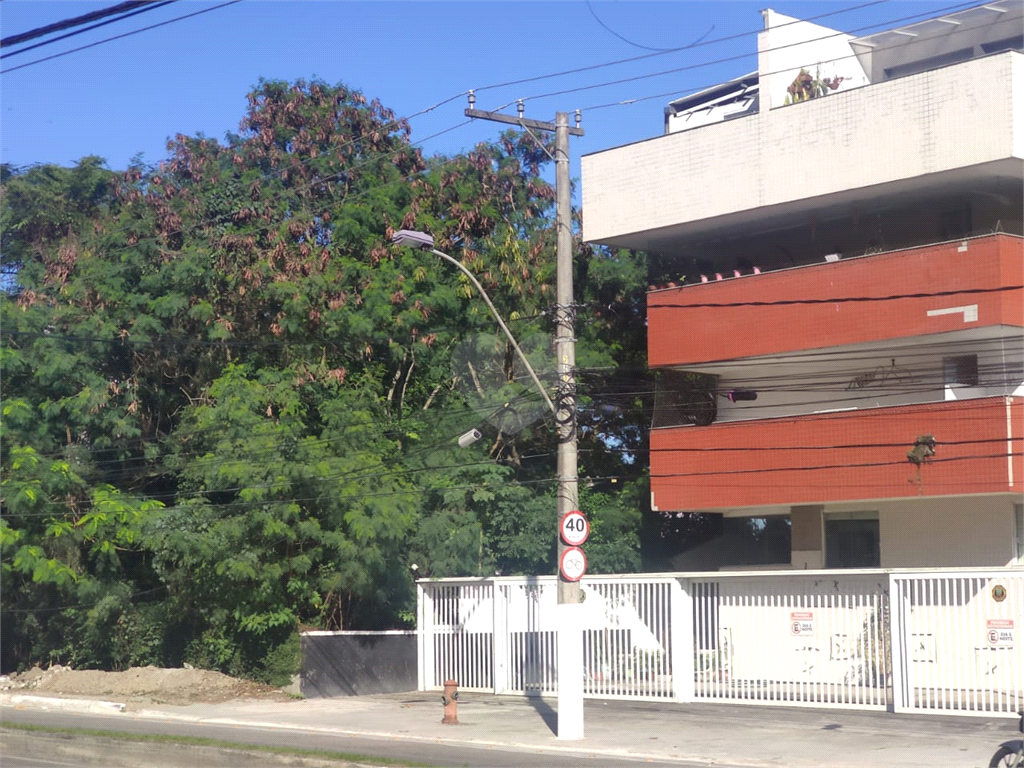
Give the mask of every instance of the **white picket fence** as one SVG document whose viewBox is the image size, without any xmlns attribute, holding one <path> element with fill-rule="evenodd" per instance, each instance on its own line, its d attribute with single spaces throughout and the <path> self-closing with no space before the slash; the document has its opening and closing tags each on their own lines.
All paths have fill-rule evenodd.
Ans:
<svg viewBox="0 0 1024 768">
<path fill-rule="evenodd" d="M 1020 636 L 1024 613 L 1024 572 L 1015 569 L 939 570 L 776 571 L 597 576 L 584 577 L 583 644 L 584 696 L 638 700 L 739 702 L 962 714 L 1011 715 L 1024 706 L 1024 647 Z M 541 695 L 557 693 L 557 585 L 554 577 L 500 577 L 496 578 L 423 580 L 418 583 L 419 689 L 439 689 L 450 678 L 468 690 Z"/>
</svg>

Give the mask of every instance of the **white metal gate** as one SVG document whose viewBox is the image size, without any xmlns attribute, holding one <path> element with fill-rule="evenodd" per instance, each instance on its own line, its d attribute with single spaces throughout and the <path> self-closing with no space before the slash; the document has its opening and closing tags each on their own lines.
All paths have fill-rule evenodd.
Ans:
<svg viewBox="0 0 1024 768">
<path fill-rule="evenodd" d="M 584 696 L 599 698 L 660 699 L 677 699 L 673 675 L 673 656 L 680 654 L 681 627 L 673 609 L 681 613 L 679 580 L 670 578 L 618 577 L 613 580 L 591 580 L 585 587 L 588 620 L 583 632 Z"/>
<path fill-rule="evenodd" d="M 892 585 L 893 639 L 895 655 L 894 684 L 895 711 L 942 712 L 957 714 L 1012 714 L 1024 707 L 1024 647 L 1021 642 L 1021 624 L 1024 620 L 1024 573 L 1003 570 L 978 571 L 973 570 L 956 573 L 890 575 Z"/>
<path fill-rule="evenodd" d="M 1024 617 L 1024 573 L 1016 570 L 731 572 L 585 577 L 582 643 L 585 697 L 754 703 L 1009 716 L 1024 705 L 1024 651 L 1019 638 Z M 500 578 L 423 580 L 418 585 L 419 689 L 439 689 L 449 678 L 465 689 L 498 693 L 553 694 L 557 692 L 557 583 L 554 577 L 504 577 Z"/>
<path fill-rule="evenodd" d="M 887 645 L 887 601 L 885 577 L 878 574 L 839 572 L 824 575 L 776 574 L 719 574 L 712 578 L 689 579 L 695 629 L 694 698 L 700 700 L 727 700 L 766 704 L 841 706 L 845 708 L 887 708 L 890 661 Z"/>
<path fill-rule="evenodd" d="M 462 687 L 479 690 L 493 689 L 494 609 L 494 585 L 487 579 L 418 585 L 418 624 L 419 629 L 418 665 L 420 691 L 443 687 L 445 679 L 456 679 Z"/>
</svg>

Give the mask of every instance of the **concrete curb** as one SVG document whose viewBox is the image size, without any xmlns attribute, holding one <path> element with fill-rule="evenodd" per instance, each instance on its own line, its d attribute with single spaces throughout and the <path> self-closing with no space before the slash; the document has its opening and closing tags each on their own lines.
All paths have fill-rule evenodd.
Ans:
<svg viewBox="0 0 1024 768">
<path fill-rule="evenodd" d="M 15 707 L 30 707 L 44 709 L 96 714 L 123 713 L 126 709 L 125 703 L 96 700 L 47 697 L 20 694 L 0 697 L 0 703 L 8 703 Z"/>
</svg>

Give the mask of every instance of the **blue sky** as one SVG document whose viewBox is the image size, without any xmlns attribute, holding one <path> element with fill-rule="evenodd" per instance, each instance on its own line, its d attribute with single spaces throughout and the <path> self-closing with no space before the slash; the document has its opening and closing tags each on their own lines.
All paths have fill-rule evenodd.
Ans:
<svg viewBox="0 0 1024 768">
<path fill-rule="evenodd" d="M 492 110 L 527 97 L 525 116 L 552 121 L 555 112 L 582 109 L 586 137 L 571 140 L 572 176 L 578 179 L 580 155 L 656 136 L 661 132 L 667 95 L 699 89 L 756 69 L 756 35 L 764 6 L 802 19 L 863 4 L 863 0 L 843 2 L 734 1 L 702 2 L 581 1 L 369 2 L 249 0 L 13 72 L 7 70 L 46 56 L 220 4 L 203 0 L 180 1 L 31 52 L 10 56 L 19 46 L 4 48 L 0 70 L 0 160 L 17 166 L 46 162 L 69 165 L 89 153 L 103 156 L 111 168 L 122 168 L 138 153 L 149 164 L 164 159 L 166 138 L 180 132 L 220 138 L 237 128 L 246 108 L 245 94 L 260 78 L 289 80 L 317 78 L 354 87 L 406 117 L 472 88 L 479 89 L 477 109 Z M 435 134 L 463 123 L 464 96 L 413 119 L 412 141 L 422 141 L 425 154 L 452 154 L 496 137 L 504 126 L 479 120 L 430 139 Z M 826 18 L 819 22 L 845 31 L 865 33 L 900 24 L 903 16 L 939 14 L 965 5 L 927 0 L 888 0 Z M 115 3 L 6 0 L 0 7 L 0 28 L 5 37 Z M 650 54 L 659 54 L 633 62 L 498 88 L 485 87 Z M 668 54 L 653 50 L 678 47 L 703 39 L 701 46 Z M 641 79 L 600 87 L 588 87 L 625 78 Z M 655 73 L 683 67 L 695 67 L 663 76 Z"/>
</svg>

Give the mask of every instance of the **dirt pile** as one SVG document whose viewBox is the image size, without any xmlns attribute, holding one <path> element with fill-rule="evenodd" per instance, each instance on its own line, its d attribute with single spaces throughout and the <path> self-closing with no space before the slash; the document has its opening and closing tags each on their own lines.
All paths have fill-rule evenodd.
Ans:
<svg viewBox="0 0 1024 768">
<path fill-rule="evenodd" d="M 182 705 L 193 703 L 217 703 L 239 699 L 286 700 L 292 697 L 282 689 L 228 676 L 218 672 L 187 667 L 179 668 L 138 667 L 116 672 L 92 670 L 74 670 L 68 667 L 57 665 L 45 670 L 37 667 L 22 673 L 0 677 L 0 692 L 81 698 L 93 698 L 126 702 L 143 702 Z"/>
</svg>

